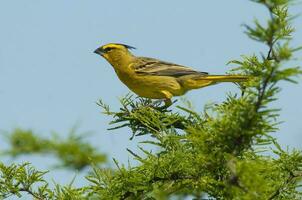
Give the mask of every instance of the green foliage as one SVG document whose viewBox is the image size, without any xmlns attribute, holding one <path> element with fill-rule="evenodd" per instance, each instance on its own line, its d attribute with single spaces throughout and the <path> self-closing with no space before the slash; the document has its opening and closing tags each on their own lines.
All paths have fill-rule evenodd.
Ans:
<svg viewBox="0 0 302 200">
<path fill-rule="evenodd" d="M 98 152 L 96 148 L 92 147 L 89 143 L 83 141 L 83 137 L 75 135 L 74 130 L 70 133 L 67 139 L 62 139 L 57 135 L 53 135 L 53 139 L 46 139 L 35 134 L 30 130 L 15 129 L 10 133 L 6 135 L 10 145 L 10 149 L 5 152 L 5 154 L 15 157 L 24 154 L 31 154 L 35 153 L 44 154 L 52 154 L 56 156 L 62 162 L 61 167 L 69 167 L 80 170 L 84 169 L 86 166 L 103 164 L 106 160 L 106 156 Z"/>
<path fill-rule="evenodd" d="M 0 164 L 0 197 L 2 198 L 6 198 L 12 195 L 17 195 L 15 196 L 22 197 L 21 192 L 26 192 L 34 196 L 34 197 L 41 196 L 39 195 L 40 191 L 42 193 L 47 190 L 47 186 L 48 184 L 44 181 L 42 177 L 46 172 L 41 172 L 37 171 L 32 167 L 30 167 L 28 163 L 20 165 L 16 165 L 6 166 L 1 163 Z M 32 189 L 35 184 L 42 184 L 42 185 L 35 193 Z M 39 199 L 44 199 L 42 198 L 36 198 Z"/>
<path fill-rule="evenodd" d="M 26 193 L 32 196 L 35 200 L 54 199 L 52 200 L 63 199 L 76 200 L 93 199 L 93 197 L 89 195 L 85 187 L 81 188 L 76 188 L 72 187 L 72 183 L 66 186 L 55 185 L 55 188 L 50 188 L 48 183 L 43 179 L 43 175 L 48 172 L 38 171 L 34 168 L 28 163 L 17 165 L 13 164 L 9 166 L 6 166 L 0 163 L 0 198 L 3 199 L 13 196 L 21 197 Z"/>
<path fill-rule="evenodd" d="M 185 124 L 189 122 L 187 117 L 181 116 L 180 114 L 171 112 L 165 108 L 160 106 L 160 102 L 151 103 L 153 102 L 149 99 L 139 98 L 137 102 L 133 96 L 134 95 L 127 95 L 126 97 L 119 99 L 122 106 L 118 112 L 112 112 L 109 107 L 100 100 L 97 104 L 103 108 L 105 114 L 113 116 L 115 119 L 109 124 L 117 126 L 108 129 L 111 130 L 118 129 L 124 127 L 130 127 L 133 133 L 131 139 L 135 136 L 139 136 L 149 134 L 151 129 L 154 137 L 160 136 L 155 133 L 159 133 L 164 130 L 174 127 L 173 128 L 185 129 Z"/>
<path fill-rule="evenodd" d="M 103 103 L 98 104 L 104 109 L 106 113 L 114 118 L 111 124 L 119 124 L 114 128 L 129 127 L 133 130 L 135 136 L 151 134 L 156 140 L 143 142 L 154 144 L 161 149 L 155 154 L 141 149 L 146 156 L 139 156 L 131 151 L 130 152 L 141 164 L 135 167 L 128 167 L 120 166 L 118 171 L 108 174 L 98 170 L 99 174 L 91 177 L 102 177 L 99 179 L 95 179 L 96 187 L 102 186 L 100 198 L 106 199 L 113 195 L 118 199 L 157 199 L 157 195 L 168 197 L 172 195 L 195 195 L 196 198 L 206 194 L 218 199 L 298 199 L 302 198 L 298 190 L 301 174 L 302 156 L 299 151 L 285 152 L 280 148 L 271 134 L 277 130 L 279 109 L 269 107 L 269 103 L 276 100 L 276 95 L 280 90 L 278 83 L 282 80 L 296 82 L 294 77 L 300 75 L 302 71 L 297 67 L 283 68 L 285 61 L 291 60 L 293 52 L 300 48 L 290 47 L 291 34 L 294 30 L 290 25 L 290 17 L 287 10 L 288 1 L 256 1 L 268 7 L 270 18 L 265 26 L 255 20 L 255 26 L 245 26 L 247 35 L 254 40 L 262 42 L 268 46 L 268 52 L 259 57 L 255 56 L 245 56 L 240 60 L 234 60 L 230 62 L 239 66 L 232 70 L 250 76 L 250 81 L 243 85 L 242 96 L 238 98 L 237 95 L 228 95 L 226 101 L 219 105 L 208 106 L 203 113 L 197 113 L 187 108 L 177 107 L 183 111 L 187 111 L 185 116 L 179 112 L 156 109 L 148 100 L 139 99 L 137 102 L 129 96 L 121 100 L 122 108 L 119 112 L 113 112 Z M 280 157 L 264 156 L 257 151 L 267 151 L 270 145 L 275 145 L 277 149 L 274 153 Z"/>
<path fill-rule="evenodd" d="M 251 79 L 242 85 L 242 95 L 230 94 L 222 104 L 206 106 L 203 112 L 199 113 L 190 108 L 178 106 L 171 111 L 150 100 L 141 98 L 137 99 L 130 95 L 121 99 L 121 109 L 113 112 L 102 100 L 98 104 L 108 116 L 113 117 L 111 129 L 120 129 L 128 126 L 133 132 L 131 138 L 146 135 L 153 137 L 139 144 L 139 152 L 127 149 L 130 154 L 140 163 L 135 166 L 120 165 L 115 159 L 116 169 L 106 169 L 95 166 L 87 178 L 90 184 L 81 188 L 73 188 L 72 184 L 64 187 L 58 185 L 53 189 L 49 189 L 47 184 L 42 178 L 43 172 L 36 171 L 26 164 L 19 166 L 14 165 L 7 167 L 1 164 L 1 186 L 0 190 L 3 198 L 12 195 L 21 195 L 21 192 L 26 192 L 38 199 L 163 199 L 179 198 L 183 199 L 189 196 L 199 199 L 211 198 L 216 199 L 249 200 L 260 199 L 301 199 L 302 153 L 296 150 L 283 150 L 272 135 L 278 128 L 279 108 L 271 108 L 270 103 L 277 100 L 276 94 L 280 91 L 279 82 L 283 80 L 295 83 L 295 77 L 302 74 L 301 68 L 294 66 L 285 68 L 285 62 L 293 59 L 293 53 L 301 48 L 291 46 L 291 35 L 294 29 L 290 24 L 292 19 L 288 12 L 289 0 L 253 0 L 269 9 L 270 18 L 264 26 L 257 19 L 253 26 L 246 25 L 246 34 L 254 40 L 264 43 L 268 49 L 265 53 L 261 52 L 260 56 L 250 55 L 229 62 L 238 66 L 231 71 L 248 75 Z M 98 160 L 103 161 L 93 148 L 73 137 L 64 142 L 55 142 L 59 139 L 49 140 L 39 138 L 30 132 L 17 130 L 10 137 L 12 148 L 10 155 L 19 155 L 20 153 L 51 152 L 56 154 L 63 159 L 65 165 L 71 165 L 81 169 L 83 165 L 88 154 L 92 161 Z M 144 144 L 150 144 L 157 148 L 156 152 L 148 151 L 144 148 Z M 37 186 L 33 189 L 36 183 L 42 184 Z"/>
</svg>

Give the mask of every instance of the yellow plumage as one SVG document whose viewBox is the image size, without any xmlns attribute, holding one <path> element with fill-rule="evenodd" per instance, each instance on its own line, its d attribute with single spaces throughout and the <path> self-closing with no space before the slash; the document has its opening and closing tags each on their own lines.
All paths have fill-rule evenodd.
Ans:
<svg viewBox="0 0 302 200">
<path fill-rule="evenodd" d="M 239 82 L 246 81 L 249 77 L 241 75 L 209 75 L 205 72 L 200 72 L 188 67 L 145 57 L 136 57 L 128 50 L 135 48 L 130 46 L 122 44 L 114 44 L 112 43 L 102 46 L 94 51 L 96 53 L 104 57 L 113 67 L 120 80 L 131 90 L 139 96 L 154 99 L 165 99 L 167 104 L 171 104 L 171 98 L 174 96 L 180 96 L 184 94 L 189 90 L 196 89 L 222 82 Z"/>
</svg>

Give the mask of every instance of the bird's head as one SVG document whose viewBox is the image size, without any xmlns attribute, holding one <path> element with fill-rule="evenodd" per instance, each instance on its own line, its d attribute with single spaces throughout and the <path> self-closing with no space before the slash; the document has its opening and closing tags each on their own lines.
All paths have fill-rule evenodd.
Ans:
<svg viewBox="0 0 302 200">
<path fill-rule="evenodd" d="M 129 50 L 131 49 L 135 49 L 136 48 L 125 44 L 114 43 L 110 43 L 105 45 L 104 45 L 96 49 L 94 52 L 95 53 L 102 56 L 103 57 L 110 62 L 116 59 L 120 59 L 123 57 L 130 56 L 131 54 Z"/>
</svg>

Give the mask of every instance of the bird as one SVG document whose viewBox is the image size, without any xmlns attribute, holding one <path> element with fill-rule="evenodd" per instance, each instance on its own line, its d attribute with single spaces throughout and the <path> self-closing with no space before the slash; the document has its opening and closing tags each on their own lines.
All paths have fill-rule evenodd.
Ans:
<svg viewBox="0 0 302 200">
<path fill-rule="evenodd" d="M 198 71 L 190 67 L 172 63 L 153 58 L 136 56 L 130 51 L 137 48 L 129 45 L 118 43 L 110 43 L 101 46 L 94 51 L 94 52 L 107 60 L 111 65 L 115 71 L 119 79 L 132 91 L 139 96 L 151 99 L 159 99 L 164 100 L 166 108 L 172 104 L 172 97 L 177 96 L 181 96 L 190 90 L 197 89 L 223 82 L 229 82 L 240 83 L 248 80 L 248 76 L 244 75 L 211 75 L 207 72 Z"/>
</svg>

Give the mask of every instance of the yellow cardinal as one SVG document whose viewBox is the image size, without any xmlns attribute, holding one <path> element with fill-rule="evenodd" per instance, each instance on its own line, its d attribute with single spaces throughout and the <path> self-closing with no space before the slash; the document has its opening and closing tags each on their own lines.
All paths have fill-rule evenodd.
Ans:
<svg viewBox="0 0 302 200">
<path fill-rule="evenodd" d="M 188 67 L 147 57 L 138 57 L 132 54 L 129 50 L 136 48 L 123 44 L 111 43 L 101 46 L 93 52 L 100 55 L 103 57 L 111 64 L 120 80 L 131 90 L 139 96 L 154 99 L 164 99 L 167 106 L 171 105 L 171 98 L 174 96 L 179 96 L 184 95 L 187 91 L 204 87 L 223 82 L 239 82 L 246 81 L 249 77 L 242 75 L 210 75 L 206 72 L 200 72 Z"/>
</svg>

